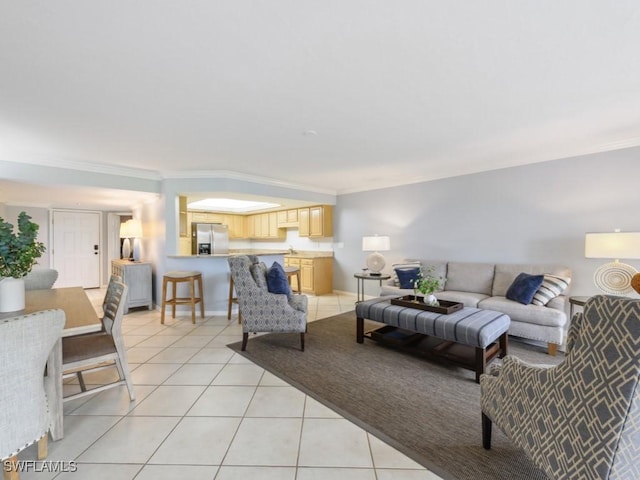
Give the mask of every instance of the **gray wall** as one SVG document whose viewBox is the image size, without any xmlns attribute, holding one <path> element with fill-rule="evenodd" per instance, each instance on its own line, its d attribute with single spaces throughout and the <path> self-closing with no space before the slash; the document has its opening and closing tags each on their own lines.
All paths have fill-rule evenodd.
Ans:
<svg viewBox="0 0 640 480">
<path fill-rule="evenodd" d="M 391 271 L 391 263 L 405 258 L 436 259 L 479 262 L 523 263 L 557 263 L 569 266 L 574 274 L 571 294 L 586 295 L 599 293 L 592 280 L 593 273 L 598 266 L 610 260 L 584 259 L 584 236 L 586 232 L 623 231 L 640 231 L 639 192 L 640 166 L 640 147 L 605 153 L 589 155 L 391 188 L 339 196 L 336 206 L 334 240 L 337 244 L 334 289 L 354 292 L 355 280 L 352 273 L 362 270 L 367 253 L 361 251 L 361 236 L 375 233 L 391 236 L 391 251 L 384 253 L 387 260 L 386 272 Z M 377 282 L 366 282 L 367 294 L 375 295 Z M 627 260 L 629 264 L 640 270 L 640 260 Z"/>
</svg>

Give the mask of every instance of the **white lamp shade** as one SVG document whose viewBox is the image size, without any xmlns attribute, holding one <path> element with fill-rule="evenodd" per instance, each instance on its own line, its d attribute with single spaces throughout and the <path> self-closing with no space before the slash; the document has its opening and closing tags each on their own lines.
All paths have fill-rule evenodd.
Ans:
<svg viewBox="0 0 640 480">
<path fill-rule="evenodd" d="M 640 259 L 640 232 L 608 232 L 604 233 L 587 233 L 585 237 L 585 258 L 630 259 Z"/>
<path fill-rule="evenodd" d="M 126 222 L 129 226 L 129 236 L 133 238 L 142 238 L 143 235 L 142 230 L 142 226 L 140 220 L 136 219 L 131 219 Z"/>
<path fill-rule="evenodd" d="M 120 224 L 120 228 L 119 237 L 122 238 L 130 238 L 131 236 L 129 232 L 130 232 L 128 221 Z"/>
<path fill-rule="evenodd" d="M 374 236 L 364 236 L 362 239 L 362 251 L 372 251 L 374 252 L 379 251 L 390 251 L 390 240 L 389 236 L 380 236 L 376 235 Z"/>
</svg>

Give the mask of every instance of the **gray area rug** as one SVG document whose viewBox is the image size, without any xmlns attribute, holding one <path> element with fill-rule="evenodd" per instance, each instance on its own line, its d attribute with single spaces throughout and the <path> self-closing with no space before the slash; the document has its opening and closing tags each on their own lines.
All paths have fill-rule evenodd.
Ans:
<svg viewBox="0 0 640 480">
<path fill-rule="evenodd" d="M 445 479 L 462 479 L 546 480 L 546 476 L 533 465 L 522 451 L 512 446 L 499 429 L 494 427 L 491 451 L 483 450 L 481 442 L 481 415 L 479 399 L 479 385 L 475 383 L 473 371 L 436 363 L 366 339 L 364 344 L 356 344 L 356 321 L 354 311 L 309 323 L 305 351 L 299 349 L 299 334 L 282 334 L 250 335 L 246 352 L 240 352 L 240 342 L 228 346 L 232 349 L 326 405 Z M 555 358 L 547 355 L 539 348 L 511 341 L 509 353 L 531 363 L 557 363 L 562 360 L 562 354 Z M 365 332 L 382 325 L 374 322 L 365 322 Z"/>
</svg>

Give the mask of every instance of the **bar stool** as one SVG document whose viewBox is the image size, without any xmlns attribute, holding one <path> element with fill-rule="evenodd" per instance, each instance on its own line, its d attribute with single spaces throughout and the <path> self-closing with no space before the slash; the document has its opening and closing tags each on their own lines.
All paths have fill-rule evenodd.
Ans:
<svg viewBox="0 0 640 480">
<path fill-rule="evenodd" d="M 227 319 L 230 320 L 232 312 L 232 307 L 234 303 L 238 305 L 238 323 L 241 324 L 241 316 L 238 299 L 233 295 L 234 291 L 234 284 L 233 279 L 230 275 L 229 293 L 228 304 L 228 314 Z"/>
<path fill-rule="evenodd" d="M 187 304 L 191 305 L 191 311 L 192 323 L 195 324 L 195 312 L 196 304 L 200 302 L 201 310 L 201 317 L 204 318 L 203 285 L 201 272 L 195 271 L 169 271 L 163 277 L 162 299 L 161 320 L 161 324 L 164 324 L 165 312 L 165 308 L 168 304 L 172 306 L 172 318 L 175 318 L 176 309 L 176 305 L 180 305 Z M 190 293 L 190 297 L 177 297 L 177 284 L 189 282 Z M 168 282 L 172 284 L 172 298 L 166 299 Z M 195 282 L 198 281 L 198 288 L 199 296 L 195 297 Z"/>
<path fill-rule="evenodd" d="M 300 268 L 301 267 L 295 266 L 285 266 L 284 269 L 285 272 L 289 281 L 290 286 L 291 284 L 291 278 L 296 275 L 297 285 L 297 293 L 300 294 L 301 292 Z"/>
</svg>

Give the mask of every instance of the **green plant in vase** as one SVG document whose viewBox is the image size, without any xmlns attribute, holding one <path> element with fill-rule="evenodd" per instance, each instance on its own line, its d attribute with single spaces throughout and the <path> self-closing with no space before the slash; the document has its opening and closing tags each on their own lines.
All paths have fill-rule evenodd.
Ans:
<svg viewBox="0 0 640 480">
<path fill-rule="evenodd" d="M 446 279 L 441 276 L 437 277 L 433 276 L 433 267 L 428 267 L 425 272 L 420 271 L 414 285 L 414 293 L 418 291 L 423 294 L 424 302 L 429 305 L 438 305 L 438 299 L 432 294 L 441 289 Z"/>
<path fill-rule="evenodd" d="M 36 241 L 39 226 L 31 221 L 31 217 L 22 211 L 18 217 L 17 234 L 14 230 L 14 226 L 0 217 L 0 278 L 0 312 L 6 312 L 24 309 L 24 282 L 22 278 L 30 272 L 33 266 L 46 250 L 43 243 Z"/>
</svg>

